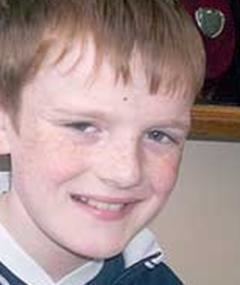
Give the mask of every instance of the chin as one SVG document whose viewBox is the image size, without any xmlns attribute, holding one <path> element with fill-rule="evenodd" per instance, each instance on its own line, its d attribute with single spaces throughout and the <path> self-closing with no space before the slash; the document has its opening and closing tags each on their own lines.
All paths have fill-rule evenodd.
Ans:
<svg viewBox="0 0 240 285">
<path fill-rule="evenodd" d="M 104 244 L 97 242 L 98 243 L 93 243 L 90 245 L 88 244 L 87 246 L 86 243 L 83 249 L 82 245 L 80 248 L 74 250 L 75 254 L 81 255 L 82 256 L 88 259 L 105 259 L 110 258 L 117 255 L 123 251 L 125 244 L 124 244 L 121 242 L 117 243 L 119 244 L 113 243 L 108 243 L 110 242 L 106 240 L 104 243 Z"/>
<path fill-rule="evenodd" d="M 105 259 L 110 258 L 117 255 L 123 251 L 123 247 L 115 247 L 113 248 L 106 248 L 108 249 L 100 248 L 93 248 L 90 250 L 89 250 L 87 255 L 91 258 L 94 259 Z"/>
</svg>

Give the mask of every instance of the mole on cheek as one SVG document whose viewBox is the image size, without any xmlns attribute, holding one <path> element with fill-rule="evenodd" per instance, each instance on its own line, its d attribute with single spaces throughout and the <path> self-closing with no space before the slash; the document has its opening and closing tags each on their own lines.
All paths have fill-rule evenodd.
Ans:
<svg viewBox="0 0 240 285">
<path fill-rule="evenodd" d="M 123 101 L 128 101 L 128 98 L 127 97 L 123 97 Z"/>
</svg>

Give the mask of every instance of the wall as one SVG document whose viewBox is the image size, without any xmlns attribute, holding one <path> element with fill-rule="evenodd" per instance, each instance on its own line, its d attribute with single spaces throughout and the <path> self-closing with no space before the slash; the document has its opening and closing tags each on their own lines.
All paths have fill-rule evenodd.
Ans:
<svg viewBox="0 0 240 285">
<path fill-rule="evenodd" d="M 176 190 L 165 209 L 154 222 L 152 227 L 157 234 L 161 243 L 168 253 L 168 262 L 182 278 L 186 284 L 197 285 L 213 285 L 240 284 L 240 144 L 228 143 L 196 142 L 188 142 L 186 148 L 179 180 L 177 185 Z"/>
</svg>

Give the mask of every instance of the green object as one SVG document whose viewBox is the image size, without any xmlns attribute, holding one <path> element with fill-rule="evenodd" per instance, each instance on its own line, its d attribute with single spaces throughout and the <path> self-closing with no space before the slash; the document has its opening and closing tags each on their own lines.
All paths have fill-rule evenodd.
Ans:
<svg viewBox="0 0 240 285">
<path fill-rule="evenodd" d="M 217 37 L 221 34 L 224 29 L 226 20 L 225 16 L 221 11 L 217 9 L 207 8 L 200 8 L 195 12 L 195 16 L 197 23 L 203 34 L 209 38 L 213 39 Z"/>
</svg>

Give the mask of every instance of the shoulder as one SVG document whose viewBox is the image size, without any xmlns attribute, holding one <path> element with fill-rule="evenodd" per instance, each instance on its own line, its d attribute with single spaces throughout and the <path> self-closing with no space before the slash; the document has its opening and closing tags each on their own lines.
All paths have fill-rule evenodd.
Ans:
<svg viewBox="0 0 240 285">
<path fill-rule="evenodd" d="M 172 270 L 172 269 L 163 262 L 162 262 L 157 266 L 156 266 L 155 270 L 152 271 L 153 277 L 151 277 L 155 280 L 156 278 L 158 281 L 158 283 L 152 283 L 154 284 L 158 284 L 171 285 L 183 285 L 183 283 L 182 282 Z M 150 275 L 152 274 L 150 273 L 149 273 Z"/>
<path fill-rule="evenodd" d="M 165 262 L 165 256 L 162 250 L 157 241 L 155 236 L 152 232 L 147 229 L 144 229 L 133 239 L 126 249 L 123 254 L 126 267 L 125 274 L 123 274 L 123 278 L 118 279 L 122 282 L 118 284 L 131 285 L 147 285 L 156 285 L 160 284 L 169 285 L 184 285 L 172 270 Z"/>
<path fill-rule="evenodd" d="M 157 285 L 161 284 L 168 285 L 182 285 L 184 284 L 177 276 L 172 270 L 172 269 L 163 262 L 160 263 L 153 268 L 146 268 L 142 270 L 139 270 L 138 274 L 137 272 L 136 272 L 133 284 L 144 285 L 148 284 L 149 285 Z"/>
</svg>

